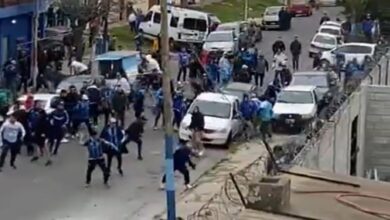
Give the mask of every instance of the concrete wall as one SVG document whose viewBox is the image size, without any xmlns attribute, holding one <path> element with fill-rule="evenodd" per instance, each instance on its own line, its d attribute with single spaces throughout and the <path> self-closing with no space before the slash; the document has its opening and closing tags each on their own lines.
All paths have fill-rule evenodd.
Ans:
<svg viewBox="0 0 390 220">
<path fill-rule="evenodd" d="M 365 176 L 366 170 L 375 167 L 381 170 L 381 172 L 390 174 L 390 123 L 390 105 L 390 88 L 383 89 L 384 87 L 378 88 L 370 86 L 373 84 L 390 85 L 389 67 L 387 58 L 383 57 L 367 78 L 363 81 L 361 85 L 347 100 L 324 126 L 319 133 L 317 137 L 309 141 L 301 152 L 295 159 L 294 163 L 301 166 L 349 175 L 350 171 L 351 129 L 353 120 L 358 116 L 358 139 L 357 143 L 359 150 L 357 157 L 357 176 Z M 375 106 L 376 112 L 372 115 L 367 115 L 367 123 L 366 120 L 366 112 L 372 111 Z M 373 104 L 366 106 L 367 100 Z M 369 94 L 377 91 L 378 94 Z M 380 136 L 374 137 L 377 133 Z M 371 129 L 376 126 L 376 130 Z M 389 146 L 385 150 L 385 145 Z M 383 114 L 379 116 L 375 114 Z M 389 162 L 385 159 L 388 158 Z"/>
<path fill-rule="evenodd" d="M 390 87 L 386 86 L 367 86 L 364 91 L 366 96 L 366 103 L 367 105 L 365 113 L 366 120 L 365 123 L 365 135 L 364 139 L 366 148 L 364 159 L 365 163 L 365 170 L 377 168 L 380 178 L 386 179 L 390 178 Z"/>
</svg>

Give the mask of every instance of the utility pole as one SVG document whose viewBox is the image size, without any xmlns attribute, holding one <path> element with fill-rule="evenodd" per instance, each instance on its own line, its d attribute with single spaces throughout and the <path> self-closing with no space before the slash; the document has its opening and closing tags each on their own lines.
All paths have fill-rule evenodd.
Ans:
<svg viewBox="0 0 390 220">
<path fill-rule="evenodd" d="M 170 83 L 171 79 L 170 74 L 168 70 L 169 52 L 168 20 L 168 0 L 161 0 L 161 15 L 162 19 L 160 36 L 161 34 L 161 51 L 162 59 L 163 81 L 163 91 L 164 101 L 163 114 L 165 125 L 165 162 L 166 186 L 167 216 L 167 220 L 175 220 L 176 216 L 175 191 L 175 183 L 173 161 L 174 148 L 173 143 L 173 130 L 171 120 L 172 122 L 172 114 L 171 110 L 172 106 L 171 86 Z"/>
<path fill-rule="evenodd" d="M 248 19 L 248 9 L 249 5 L 248 7 L 248 1 L 250 0 L 245 0 L 244 13 L 244 21 L 247 21 Z"/>
<path fill-rule="evenodd" d="M 33 83 L 34 88 L 36 88 L 37 83 L 38 69 L 38 37 L 39 17 L 39 1 L 41 0 L 36 0 L 34 6 L 33 23 L 32 28 L 33 26 L 33 31 L 32 29 L 33 35 L 32 39 L 31 64 L 31 69 L 32 75 L 29 77 L 32 77 Z"/>
</svg>

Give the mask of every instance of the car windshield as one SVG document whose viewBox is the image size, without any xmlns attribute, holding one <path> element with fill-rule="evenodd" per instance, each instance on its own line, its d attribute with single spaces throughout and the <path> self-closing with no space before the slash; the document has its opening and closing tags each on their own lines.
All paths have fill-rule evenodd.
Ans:
<svg viewBox="0 0 390 220">
<path fill-rule="evenodd" d="M 304 104 L 309 104 L 314 103 L 313 97 L 311 93 L 310 92 L 298 91 L 282 91 L 279 96 L 277 102 L 280 103 L 285 103 Z"/>
<path fill-rule="evenodd" d="M 210 101 L 199 100 L 195 100 L 190 109 L 189 108 L 189 113 L 192 114 L 192 113 L 195 108 L 195 107 L 199 107 L 200 112 L 205 116 L 220 118 L 229 119 L 231 114 L 231 104 L 229 103 L 214 102 Z"/>
<path fill-rule="evenodd" d="M 314 42 L 324 44 L 335 45 L 336 43 L 336 39 L 330 36 L 318 35 L 317 35 L 314 40 Z"/>
<path fill-rule="evenodd" d="M 213 32 L 215 33 L 211 33 L 208 37 L 206 41 L 207 42 L 226 42 L 233 41 L 233 37 L 231 33 L 217 33 Z"/>
<path fill-rule="evenodd" d="M 325 33 L 333 35 L 339 35 L 340 33 L 338 29 L 326 28 L 321 28 L 320 33 Z"/>
<path fill-rule="evenodd" d="M 280 8 L 269 8 L 265 11 L 265 15 L 278 15 L 278 14 L 280 10 Z"/>
<path fill-rule="evenodd" d="M 353 45 L 348 45 L 341 47 L 335 50 L 337 51 L 334 51 L 340 53 L 355 54 L 371 54 L 372 50 L 372 48 L 367 46 Z"/>
<path fill-rule="evenodd" d="M 224 92 L 230 95 L 238 97 L 240 99 L 243 97 L 244 93 L 243 91 L 230 89 L 225 89 Z"/>
<path fill-rule="evenodd" d="M 311 85 L 324 88 L 328 87 L 327 78 L 326 76 L 322 76 L 306 75 L 295 75 L 292 80 L 291 85 L 302 85 L 306 86 L 307 85 Z"/>
</svg>

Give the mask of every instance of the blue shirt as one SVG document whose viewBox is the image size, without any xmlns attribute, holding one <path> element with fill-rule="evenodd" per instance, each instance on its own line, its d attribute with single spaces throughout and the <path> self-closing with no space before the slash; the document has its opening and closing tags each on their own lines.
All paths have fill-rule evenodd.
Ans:
<svg viewBox="0 0 390 220">
<path fill-rule="evenodd" d="M 83 145 L 87 147 L 88 151 L 88 156 L 89 160 L 103 159 L 104 157 L 103 149 L 103 145 L 102 141 L 101 141 L 97 139 L 91 138 Z"/>
<path fill-rule="evenodd" d="M 49 119 L 50 125 L 51 125 L 58 128 L 62 127 L 68 124 L 69 120 L 69 118 L 68 113 L 64 110 L 55 110 L 49 115 Z"/>
<path fill-rule="evenodd" d="M 187 66 L 189 64 L 190 56 L 187 52 L 180 52 L 178 58 L 179 56 L 179 65 L 182 67 Z"/>
<path fill-rule="evenodd" d="M 268 101 L 262 101 L 260 107 L 259 111 L 259 115 L 261 119 L 261 120 L 267 122 L 272 120 L 273 114 L 273 108 L 272 104 Z"/>
</svg>

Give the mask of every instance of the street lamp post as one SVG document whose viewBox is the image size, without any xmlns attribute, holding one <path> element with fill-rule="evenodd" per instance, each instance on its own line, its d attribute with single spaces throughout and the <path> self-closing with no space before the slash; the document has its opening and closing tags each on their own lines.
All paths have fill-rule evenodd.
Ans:
<svg viewBox="0 0 390 220">
<path fill-rule="evenodd" d="M 172 105 L 171 86 L 170 84 L 171 78 L 170 74 L 168 70 L 169 52 L 168 20 L 168 0 L 161 0 L 161 14 L 162 18 L 161 27 L 161 51 L 162 59 L 163 81 L 163 89 L 164 103 L 163 112 L 165 131 L 165 163 L 166 186 L 167 216 L 167 220 L 175 220 L 176 216 L 175 191 L 175 185 L 173 156 L 174 152 L 173 139 L 173 130 L 171 122 L 172 118 L 172 114 L 171 109 Z"/>
</svg>

